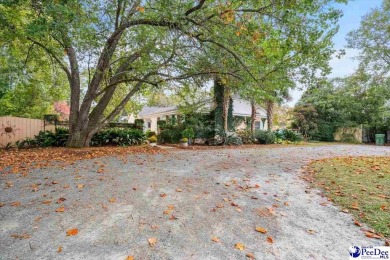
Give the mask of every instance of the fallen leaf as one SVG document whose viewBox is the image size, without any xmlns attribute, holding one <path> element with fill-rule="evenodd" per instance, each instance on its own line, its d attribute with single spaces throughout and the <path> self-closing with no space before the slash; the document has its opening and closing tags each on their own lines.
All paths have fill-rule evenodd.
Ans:
<svg viewBox="0 0 390 260">
<path fill-rule="evenodd" d="M 174 220 L 179 219 L 177 217 L 172 214 L 169 219 L 170 220 Z"/>
<path fill-rule="evenodd" d="M 244 244 L 240 243 L 236 243 L 235 246 L 235 248 L 241 251 L 245 249 L 246 248 Z"/>
<path fill-rule="evenodd" d="M 311 234 L 315 234 L 317 232 L 315 231 L 310 229 L 306 231 Z"/>
<path fill-rule="evenodd" d="M 0 203 L 0 207 L 2 207 L 6 205 L 4 203 Z"/>
<path fill-rule="evenodd" d="M 284 202 L 285 207 L 286 206 L 289 206 L 289 202 Z"/>
<path fill-rule="evenodd" d="M 111 204 L 112 203 L 116 202 L 116 198 L 111 198 L 108 200 Z"/>
<path fill-rule="evenodd" d="M 213 241 L 218 243 L 219 241 L 220 243 L 220 239 L 218 237 L 214 236 L 210 239 Z"/>
<path fill-rule="evenodd" d="M 357 226 L 362 227 L 363 225 L 359 222 L 356 220 L 354 220 L 354 224 Z"/>
<path fill-rule="evenodd" d="M 10 205 L 14 207 L 20 206 L 22 204 L 18 201 L 11 203 Z"/>
<path fill-rule="evenodd" d="M 173 210 L 175 208 L 174 205 L 168 205 L 168 207 L 167 205 L 168 209 Z"/>
<path fill-rule="evenodd" d="M 77 187 L 79 190 L 82 190 L 85 185 L 83 184 L 78 184 Z"/>
<path fill-rule="evenodd" d="M 176 192 L 182 192 L 182 190 L 180 189 L 176 189 Z"/>
<path fill-rule="evenodd" d="M 157 242 L 157 238 L 153 237 L 148 239 L 149 244 L 151 247 L 155 246 L 155 245 Z"/>
<path fill-rule="evenodd" d="M 383 238 L 377 234 L 376 234 L 372 232 L 366 231 L 365 233 L 366 237 L 373 238 L 377 238 L 378 239 Z"/>
<path fill-rule="evenodd" d="M 58 199 L 56 203 L 59 204 L 65 201 L 66 199 L 62 197 Z"/>
<path fill-rule="evenodd" d="M 70 229 L 66 231 L 66 235 L 68 236 L 72 236 L 77 235 L 79 231 L 77 230 L 79 229 Z"/>
<path fill-rule="evenodd" d="M 342 212 L 347 213 L 349 213 L 349 210 L 347 209 L 343 209 Z"/>
<path fill-rule="evenodd" d="M 274 241 L 272 237 L 268 236 L 266 240 L 267 242 L 272 244 L 273 242 L 274 244 Z"/>
<path fill-rule="evenodd" d="M 60 253 L 62 252 L 62 246 L 59 246 L 57 252 Z"/>
<path fill-rule="evenodd" d="M 385 240 L 385 244 L 383 245 L 387 246 L 390 246 L 390 241 L 389 240 Z"/>
<path fill-rule="evenodd" d="M 128 256 L 124 259 L 127 260 L 133 260 L 136 259 L 132 256 Z"/>
<path fill-rule="evenodd" d="M 165 198 L 167 195 L 165 193 L 161 193 L 160 196 L 160 197 Z"/>
<path fill-rule="evenodd" d="M 268 232 L 267 231 L 265 228 L 261 227 L 256 227 L 255 229 L 256 231 L 264 234 Z"/>
<path fill-rule="evenodd" d="M 46 200 L 41 203 L 45 204 L 49 204 L 52 203 L 52 200 Z"/>
<path fill-rule="evenodd" d="M 65 208 L 63 207 L 59 207 L 61 208 L 58 208 L 54 211 L 59 212 L 64 212 Z"/>
</svg>

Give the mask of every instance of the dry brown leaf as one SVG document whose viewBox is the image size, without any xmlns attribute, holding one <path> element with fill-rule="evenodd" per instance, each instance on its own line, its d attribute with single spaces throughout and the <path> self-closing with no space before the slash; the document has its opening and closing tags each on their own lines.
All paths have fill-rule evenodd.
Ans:
<svg viewBox="0 0 390 260">
<path fill-rule="evenodd" d="M 362 227 L 363 225 L 359 222 L 356 220 L 354 220 L 354 224 L 357 226 Z"/>
<path fill-rule="evenodd" d="M 151 238 L 150 239 L 149 237 L 148 242 L 151 247 L 155 246 L 157 242 L 157 238 L 153 237 Z"/>
<path fill-rule="evenodd" d="M 261 227 L 256 227 L 255 229 L 256 231 L 264 234 L 268 232 L 267 231 L 265 228 Z"/>
<path fill-rule="evenodd" d="M 165 198 L 167 195 L 165 193 L 161 193 L 160 196 L 160 197 Z"/>
<path fill-rule="evenodd" d="M 168 207 L 167 205 L 168 209 L 173 210 L 175 208 L 174 205 L 168 205 Z"/>
<path fill-rule="evenodd" d="M 45 204 L 49 204 L 52 203 L 52 200 L 46 200 L 41 203 Z"/>
<path fill-rule="evenodd" d="M 79 190 L 82 190 L 85 185 L 83 184 L 78 184 L 77 187 Z"/>
<path fill-rule="evenodd" d="M 59 246 L 57 252 L 60 253 L 62 252 L 62 246 Z"/>
<path fill-rule="evenodd" d="M 176 192 L 182 192 L 182 189 L 176 189 Z"/>
<path fill-rule="evenodd" d="M 18 201 L 11 203 L 10 205 L 14 207 L 20 206 L 22 204 Z"/>
<path fill-rule="evenodd" d="M 124 259 L 127 260 L 133 260 L 136 259 L 132 256 L 128 256 Z"/>
<path fill-rule="evenodd" d="M 115 198 L 110 198 L 108 201 L 111 203 L 115 203 L 117 199 Z"/>
<path fill-rule="evenodd" d="M 247 258 L 251 259 L 255 259 L 254 255 L 251 253 L 247 253 L 246 256 Z"/>
<path fill-rule="evenodd" d="M 63 207 L 59 207 L 61 208 L 58 208 L 54 211 L 59 212 L 64 212 L 65 208 Z"/>
<path fill-rule="evenodd" d="M 66 235 L 68 236 L 72 236 L 77 235 L 79 231 L 77 230 L 79 229 L 70 229 L 66 231 Z"/>
<path fill-rule="evenodd" d="M 4 203 L 0 203 L 0 207 L 2 207 L 6 205 Z"/>
<path fill-rule="evenodd" d="M 317 232 L 314 230 L 309 229 L 306 231 L 310 234 L 314 234 Z"/>
<path fill-rule="evenodd" d="M 385 240 L 385 244 L 383 245 L 387 246 L 390 246 L 390 241 L 389 240 Z"/>
<path fill-rule="evenodd" d="M 172 214 L 169 218 L 169 220 L 174 220 L 179 219 L 177 217 Z"/>
<path fill-rule="evenodd" d="M 235 248 L 241 251 L 245 249 L 246 248 L 244 244 L 240 243 L 236 243 L 235 246 Z"/>
<path fill-rule="evenodd" d="M 272 244 L 273 242 L 274 244 L 274 241 L 272 237 L 268 236 L 266 240 L 267 242 Z"/>
<path fill-rule="evenodd" d="M 214 236 L 210 239 L 213 241 L 219 243 L 220 241 L 220 239 L 218 237 Z"/>
<path fill-rule="evenodd" d="M 367 237 L 372 238 L 376 238 L 378 239 L 383 238 L 381 236 L 375 233 L 369 231 L 365 231 L 367 232 L 364 232 L 366 236 Z"/>
</svg>

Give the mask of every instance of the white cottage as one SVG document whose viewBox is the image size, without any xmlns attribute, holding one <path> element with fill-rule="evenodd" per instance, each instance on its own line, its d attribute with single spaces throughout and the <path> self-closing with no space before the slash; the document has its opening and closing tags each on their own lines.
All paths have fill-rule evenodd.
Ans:
<svg viewBox="0 0 390 260">
<path fill-rule="evenodd" d="M 148 130 L 158 132 L 157 121 L 162 120 L 167 120 L 167 121 L 173 117 L 176 117 L 181 114 L 177 106 L 170 106 L 168 107 L 143 107 L 139 113 L 137 118 L 144 120 L 144 130 L 147 131 Z M 233 116 L 237 116 L 250 118 L 252 110 L 250 102 L 241 98 L 237 95 L 232 96 L 233 102 Z M 256 112 L 255 129 L 267 130 L 266 113 L 264 108 L 257 106 Z M 205 113 L 209 112 L 212 108 L 215 101 L 211 98 L 204 101 L 204 108 Z M 129 115 L 128 120 L 129 123 L 133 123 L 135 119 L 133 115 Z M 244 122 L 236 128 L 237 130 L 247 128 Z"/>
</svg>

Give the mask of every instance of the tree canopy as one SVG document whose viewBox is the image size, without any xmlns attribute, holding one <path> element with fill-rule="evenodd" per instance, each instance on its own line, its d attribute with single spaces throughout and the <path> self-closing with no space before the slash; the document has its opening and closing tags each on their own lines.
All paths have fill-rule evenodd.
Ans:
<svg viewBox="0 0 390 260">
<path fill-rule="evenodd" d="M 70 92 L 70 136 L 67 145 L 74 147 L 87 146 L 91 137 L 107 123 L 117 116 L 138 93 L 148 87 L 155 88 L 175 82 L 187 82 L 200 77 L 206 81 L 217 75 L 232 87 L 253 89 L 255 93 L 264 91 L 266 80 L 276 72 L 283 71 L 290 77 L 299 77 L 303 81 L 310 81 L 319 70 L 326 71 L 328 60 L 334 52 L 331 39 L 337 30 L 337 21 L 342 13 L 331 6 L 332 0 L 304 1 L 265 0 L 255 1 L 180 1 L 128 0 L 106 1 L 78 0 L 61 0 L 57 1 L 4 1 L 0 8 L 1 36 L 8 42 L 2 50 L 8 53 L 17 50 L 25 50 L 27 61 L 39 59 L 44 51 L 48 61 L 47 66 L 55 68 L 57 74 L 59 69 L 67 80 Z"/>
</svg>

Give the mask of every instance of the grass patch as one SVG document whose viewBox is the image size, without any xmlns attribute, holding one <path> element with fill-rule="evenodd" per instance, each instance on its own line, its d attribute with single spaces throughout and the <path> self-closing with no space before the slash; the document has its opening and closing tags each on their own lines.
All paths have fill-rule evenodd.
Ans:
<svg viewBox="0 0 390 260">
<path fill-rule="evenodd" d="M 376 233 L 382 235 L 387 238 L 390 238 L 390 157 L 337 157 L 337 158 L 318 160 L 311 163 L 307 170 L 312 181 L 315 186 L 322 189 L 328 197 L 335 203 L 341 206 L 344 212 L 348 211 L 359 221 L 364 222 L 374 229 Z"/>
</svg>

